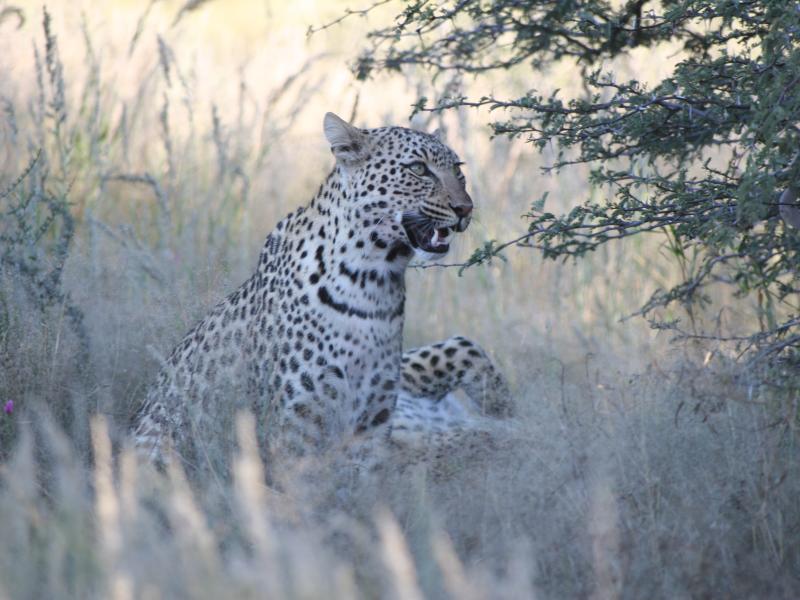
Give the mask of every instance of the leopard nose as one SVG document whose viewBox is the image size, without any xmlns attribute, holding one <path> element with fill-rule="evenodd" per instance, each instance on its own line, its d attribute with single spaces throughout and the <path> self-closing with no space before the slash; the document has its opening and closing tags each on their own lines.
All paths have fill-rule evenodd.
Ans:
<svg viewBox="0 0 800 600">
<path fill-rule="evenodd" d="M 468 217 L 471 213 L 473 209 L 472 205 L 463 204 L 459 205 L 450 204 L 450 207 L 456 215 L 461 219 Z"/>
</svg>

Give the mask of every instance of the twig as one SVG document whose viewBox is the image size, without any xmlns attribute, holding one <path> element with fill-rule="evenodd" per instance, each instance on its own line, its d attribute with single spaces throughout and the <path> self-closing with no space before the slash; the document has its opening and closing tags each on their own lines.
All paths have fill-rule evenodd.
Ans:
<svg viewBox="0 0 800 600">
<path fill-rule="evenodd" d="M 341 16 L 327 23 L 317 27 L 309 26 L 306 35 L 309 37 L 318 32 L 332 27 L 355 15 L 365 17 L 376 8 L 382 5 L 389 3 L 392 0 L 378 0 L 371 5 L 364 9 L 351 9 L 347 8 Z"/>
</svg>

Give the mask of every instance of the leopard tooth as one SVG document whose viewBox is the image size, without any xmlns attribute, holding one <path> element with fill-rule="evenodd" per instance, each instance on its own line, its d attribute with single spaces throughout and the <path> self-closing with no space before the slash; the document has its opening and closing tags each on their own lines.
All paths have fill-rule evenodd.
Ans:
<svg viewBox="0 0 800 600">
<path fill-rule="evenodd" d="M 432 234 L 431 241 L 431 246 L 435 248 L 438 244 L 439 240 L 439 234 L 438 229 L 434 229 L 433 236 Z"/>
</svg>

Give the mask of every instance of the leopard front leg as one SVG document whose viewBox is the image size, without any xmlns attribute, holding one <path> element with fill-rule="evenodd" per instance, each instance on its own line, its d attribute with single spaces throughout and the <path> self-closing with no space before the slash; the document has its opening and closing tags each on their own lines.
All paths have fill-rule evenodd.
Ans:
<svg viewBox="0 0 800 600">
<path fill-rule="evenodd" d="M 402 357 L 401 389 L 410 396 L 417 398 L 426 398 L 436 402 L 458 389 L 463 389 L 466 394 L 484 415 L 503 418 L 511 416 L 513 408 L 509 388 L 505 378 L 482 348 L 473 341 L 461 336 L 455 336 L 443 341 L 406 351 Z"/>
</svg>

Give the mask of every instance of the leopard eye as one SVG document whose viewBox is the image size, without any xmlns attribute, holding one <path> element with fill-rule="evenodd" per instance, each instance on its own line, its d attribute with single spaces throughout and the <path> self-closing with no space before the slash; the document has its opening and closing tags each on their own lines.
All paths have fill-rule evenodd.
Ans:
<svg viewBox="0 0 800 600">
<path fill-rule="evenodd" d="M 424 176 L 430 173 L 428 168 L 421 160 L 416 162 L 410 163 L 407 167 L 412 173 L 418 176 Z"/>
<path fill-rule="evenodd" d="M 461 166 L 465 163 L 461 162 L 458 162 L 453 165 L 453 170 L 455 175 L 459 176 L 462 174 L 461 171 Z"/>
</svg>

